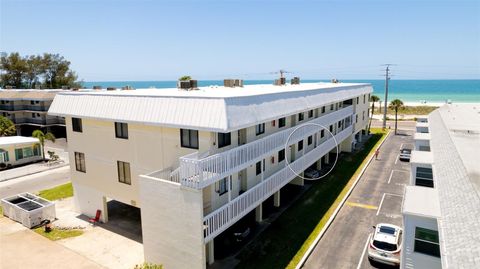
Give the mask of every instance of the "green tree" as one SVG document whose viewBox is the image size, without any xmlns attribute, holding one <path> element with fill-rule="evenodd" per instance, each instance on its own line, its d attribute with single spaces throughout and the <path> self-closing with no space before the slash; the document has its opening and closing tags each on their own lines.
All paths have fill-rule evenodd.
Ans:
<svg viewBox="0 0 480 269">
<path fill-rule="evenodd" d="M 8 55 L 1 55 L 0 68 L 2 72 L 0 83 L 1 87 L 10 86 L 14 86 L 17 88 L 34 88 L 38 86 L 44 88 L 52 89 L 53 88 L 60 88 L 64 86 L 75 88 L 81 87 L 81 83 L 77 81 L 77 76 L 75 72 L 70 69 L 70 62 L 58 54 L 50 54 L 46 53 L 42 55 L 34 55 L 21 57 L 19 53 L 11 53 Z"/>
<path fill-rule="evenodd" d="M 370 133 L 371 123 L 372 123 L 375 106 L 375 103 L 381 99 L 379 97 L 375 95 L 371 95 L 370 100 L 371 103 L 372 101 L 372 106 L 370 120 L 368 128 L 368 133 Z"/>
<path fill-rule="evenodd" d="M 15 125 L 9 118 L 2 116 L 0 116 L 0 136 L 11 136 L 16 134 L 16 129 Z"/>
<path fill-rule="evenodd" d="M 2 87 L 8 86 L 12 86 L 18 88 L 24 88 L 24 80 L 27 69 L 26 63 L 25 59 L 21 57 L 19 53 L 12 53 L 8 55 L 2 55 L 0 59 L 0 69 L 2 70 L 0 78 Z"/>
<path fill-rule="evenodd" d="M 44 133 L 40 130 L 36 130 L 32 132 L 32 137 L 38 138 L 40 143 L 42 147 L 42 156 L 44 161 L 45 159 L 45 150 L 44 148 L 45 140 L 49 140 L 53 142 L 55 142 L 55 136 L 50 132 Z"/>
<path fill-rule="evenodd" d="M 179 81 L 187 81 L 191 80 L 191 76 L 186 75 L 181 77 L 180 76 Z"/>
<path fill-rule="evenodd" d="M 404 106 L 403 102 L 399 99 L 394 99 L 389 105 L 389 109 L 395 110 L 395 134 L 397 134 L 397 118 L 398 110 L 403 108 Z"/>
</svg>

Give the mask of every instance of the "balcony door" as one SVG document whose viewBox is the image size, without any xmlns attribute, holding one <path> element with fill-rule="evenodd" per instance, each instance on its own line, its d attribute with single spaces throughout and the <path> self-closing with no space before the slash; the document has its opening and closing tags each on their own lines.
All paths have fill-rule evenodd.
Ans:
<svg viewBox="0 0 480 269">
<path fill-rule="evenodd" d="M 238 130 L 238 145 L 242 145 L 247 143 L 247 131 L 244 127 L 243 129 Z"/>
</svg>

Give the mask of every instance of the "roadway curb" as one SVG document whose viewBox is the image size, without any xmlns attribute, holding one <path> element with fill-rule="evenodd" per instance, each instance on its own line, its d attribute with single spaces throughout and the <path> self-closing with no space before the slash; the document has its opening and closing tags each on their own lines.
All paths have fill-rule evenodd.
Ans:
<svg viewBox="0 0 480 269">
<path fill-rule="evenodd" d="M 295 269 L 299 269 L 303 267 L 304 264 L 313 251 L 316 246 L 333 221 L 340 210 L 357 184 L 367 168 L 373 159 L 374 155 L 373 153 L 368 161 L 363 167 L 360 173 L 355 180 L 353 184 L 348 191 L 327 222 L 323 228 L 313 242 L 309 247 L 298 264 L 295 267 Z M 386 136 L 377 148 L 377 149 L 381 147 L 388 138 L 390 137 L 391 131 L 389 130 Z"/>
</svg>

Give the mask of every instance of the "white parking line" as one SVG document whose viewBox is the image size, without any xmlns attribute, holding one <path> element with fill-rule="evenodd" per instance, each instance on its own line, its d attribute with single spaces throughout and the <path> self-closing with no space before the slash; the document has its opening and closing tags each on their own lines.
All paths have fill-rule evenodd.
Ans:
<svg viewBox="0 0 480 269">
<path fill-rule="evenodd" d="M 385 196 L 386 193 L 383 194 L 383 195 L 376 214 L 378 216 L 382 206 Z"/>
<path fill-rule="evenodd" d="M 400 146 L 400 150 L 404 147 L 402 146 L 406 143 L 402 143 Z"/>
<path fill-rule="evenodd" d="M 369 234 L 361 256 L 357 266 L 357 269 L 360 269 L 362 265 L 365 254 L 370 240 L 371 234 Z"/>
<path fill-rule="evenodd" d="M 378 216 L 382 206 L 385 196 L 388 195 L 402 197 L 403 200 L 403 195 L 388 193 L 384 193 L 382 196 L 381 202 L 380 203 L 378 207 L 378 209 L 376 215 Z"/>
<path fill-rule="evenodd" d="M 390 184 L 393 174 L 393 172 L 408 172 L 410 171 L 400 170 L 392 169 L 391 173 L 388 180 L 388 184 Z"/>
<path fill-rule="evenodd" d="M 395 161 L 395 163 L 396 165 L 399 159 L 399 154 L 398 154 Z"/>
</svg>

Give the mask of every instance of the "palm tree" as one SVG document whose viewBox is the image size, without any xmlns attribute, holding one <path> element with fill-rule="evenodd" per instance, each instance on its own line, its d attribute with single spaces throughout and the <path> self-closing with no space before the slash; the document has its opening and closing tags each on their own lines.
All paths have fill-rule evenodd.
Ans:
<svg viewBox="0 0 480 269">
<path fill-rule="evenodd" d="M 371 121 L 372 123 L 373 117 L 375 106 L 375 102 L 379 101 L 380 99 L 379 97 L 375 95 L 371 95 L 370 99 L 370 103 L 371 101 L 372 103 L 371 115 L 369 124 L 368 129 L 368 133 L 370 133 Z"/>
<path fill-rule="evenodd" d="M 403 108 L 404 105 L 402 101 L 398 99 L 394 99 L 389 105 L 389 109 L 394 109 L 395 111 L 395 134 L 397 134 L 397 118 L 398 110 Z"/>
<path fill-rule="evenodd" d="M 44 161 L 45 159 L 45 150 L 44 148 L 45 140 L 49 140 L 53 142 L 55 142 L 55 136 L 50 132 L 44 133 L 40 130 L 36 130 L 32 132 L 32 137 L 38 138 L 40 143 L 42 147 L 42 156 Z"/>
<path fill-rule="evenodd" d="M 11 136 L 16 134 L 16 129 L 15 125 L 9 118 L 2 116 L 0 116 L 0 136 Z"/>
</svg>

